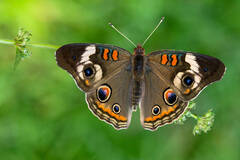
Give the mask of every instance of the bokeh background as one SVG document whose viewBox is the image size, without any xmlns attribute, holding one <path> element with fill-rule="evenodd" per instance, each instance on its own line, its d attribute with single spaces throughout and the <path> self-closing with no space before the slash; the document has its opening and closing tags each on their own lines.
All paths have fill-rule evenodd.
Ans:
<svg viewBox="0 0 240 160">
<path fill-rule="evenodd" d="M 89 111 L 85 102 L 84 93 L 79 90 L 70 76 L 56 65 L 54 54 L 55 50 L 42 48 L 31 47 L 32 56 L 22 61 L 14 73 L 13 68 L 15 53 L 15 49 L 13 45 L 0 44 L 0 160 L 40 160 L 44 159 L 51 160 L 91 159 L 98 160 L 120 160 L 124 159 L 135 160 L 159 159 L 194 160 L 235 160 L 240 159 L 240 106 L 238 102 L 240 86 L 240 23 L 239 19 L 240 13 L 240 0 L 203 0 L 199 1 L 187 0 L 61 0 L 0 0 L 0 39 L 14 39 L 19 28 L 22 27 L 31 32 L 33 36 L 30 42 L 37 43 L 60 45 L 76 42 L 102 43 L 113 44 L 132 51 L 134 47 L 107 25 L 110 21 L 136 43 L 142 43 L 158 22 L 162 16 L 167 17 L 145 46 L 146 52 L 163 49 L 189 50 L 206 54 L 217 57 L 225 63 L 227 70 L 223 80 L 207 87 L 194 101 L 198 104 L 193 112 L 201 115 L 212 107 L 216 115 L 214 126 L 210 132 L 197 136 L 192 135 L 192 131 L 196 121 L 189 118 L 184 125 L 167 125 L 154 132 L 144 130 L 140 125 L 139 116 L 139 111 L 133 113 L 132 123 L 128 129 L 117 131 L 111 126 L 99 120 Z"/>
</svg>

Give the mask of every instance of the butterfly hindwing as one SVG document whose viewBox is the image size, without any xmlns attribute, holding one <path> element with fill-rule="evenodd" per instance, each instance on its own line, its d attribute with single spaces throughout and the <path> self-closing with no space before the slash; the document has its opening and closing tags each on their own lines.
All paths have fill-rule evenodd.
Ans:
<svg viewBox="0 0 240 160">
<path fill-rule="evenodd" d="M 131 74 L 132 73 L 127 70 L 127 65 L 129 64 L 124 64 L 123 68 L 121 70 L 117 71 L 108 79 L 107 79 L 94 90 L 93 91 L 86 94 L 86 99 L 88 103 L 88 105 L 91 111 L 100 119 L 105 121 L 111 124 L 117 129 L 127 128 L 130 123 L 131 120 L 132 110 L 130 98 L 130 92 L 132 84 L 132 79 Z"/>
<path fill-rule="evenodd" d="M 141 118 L 141 123 L 143 127 L 150 130 L 154 130 L 163 125 L 170 123 L 177 118 L 183 113 L 185 109 L 189 102 L 185 102 L 178 97 L 173 89 L 171 88 L 170 83 L 166 83 L 163 79 L 159 77 L 158 73 L 153 69 L 148 69 L 145 74 L 144 83 L 145 81 L 144 90 L 144 95 L 141 102 L 140 106 Z"/>
</svg>

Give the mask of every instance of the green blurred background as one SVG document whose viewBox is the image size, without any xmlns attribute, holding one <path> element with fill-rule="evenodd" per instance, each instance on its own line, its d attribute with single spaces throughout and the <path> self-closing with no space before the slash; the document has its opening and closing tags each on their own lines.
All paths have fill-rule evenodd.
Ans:
<svg viewBox="0 0 240 160">
<path fill-rule="evenodd" d="M 13 66 L 15 55 L 15 46 L 0 44 L 0 160 L 40 160 L 44 159 L 51 160 L 91 159 L 102 160 L 119 160 L 123 159 L 138 160 L 172 159 L 183 160 L 210 160 L 214 159 L 221 160 L 240 160 L 240 108 L 237 102 L 240 86 L 240 0 L 203 0 L 199 1 L 187 0 L 155 0 L 151 1 L 143 0 L 46 0 L 0 0 L 0 39 L 14 39 L 20 26 L 33 33 L 31 42 L 36 43 L 61 45 L 76 42 L 104 43 L 113 44 L 132 51 L 133 46 L 114 31 L 107 25 L 110 21 L 135 42 L 141 43 L 156 25 L 162 16 L 167 17 L 145 46 L 146 52 L 163 49 L 189 50 L 206 54 L 217 57 L 225 63 L 227 70 L 223 80 L 208 87 L 195 100 L 197 107 L 194 112 L 201 115 L 212 107 L 216 115 L 214 125 L 210 133 L 195 136 L 191 133 L 196 121 L 189 119 L 182 125 L 167 125 L 154 132 L 144 130 L 140 125 L 139 116 L 139 111 L 133 113 L 132 123 L 128 129 L 117 131 L 111 126 L 99 120 L 89 111 L 85 102 L 84 93 L 79 90 L 70 76 L 56 65 L 54 54 L 55 50 L 31 47 L 32 56 L 22 61 L 14 73 Z"/>
</svg>

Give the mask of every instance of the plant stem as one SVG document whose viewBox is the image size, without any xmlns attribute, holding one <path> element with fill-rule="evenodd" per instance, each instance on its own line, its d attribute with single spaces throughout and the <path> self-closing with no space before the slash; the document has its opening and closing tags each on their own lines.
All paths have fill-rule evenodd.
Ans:
<svg viewBox="0 0 240 160">
<path fill-rule="evenodd" d="M 194 115 L 196 114 L 190 113 L 190 116 L 193 118 L 197 120 L 198 118 L 198 116 Z"/>
<path fill-rule="evenodd" d="M 40 48 L 44 48 L 55 49 L 59 48 L 59 46 L 46 44 L 38 44 L 34 43 L 36 44 L 29 44 L 29 46 L 31 46 Z"/>
<path fill-rule="evenodd" d="M 31 44 L 27 44 L 30 46 L 41 48 L 55 49 L 59 48 L 59 46 L 46 44 L 39 44 L 33 43 Z M 16 43 L 14 41 L 8 40 L 1 40 L 0 38 L 0 44 L 14 45 Z"/>
<path fill-rule="evenodd" d="M 0 38 L 0 43 L 3 44 L 14 45 L 14 41 L 8 40 L 1 40 Z"/>
</svg>

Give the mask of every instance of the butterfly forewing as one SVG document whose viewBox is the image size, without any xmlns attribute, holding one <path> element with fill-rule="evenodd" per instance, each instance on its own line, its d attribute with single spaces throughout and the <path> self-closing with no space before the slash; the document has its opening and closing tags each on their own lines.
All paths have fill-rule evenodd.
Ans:
<svg viewBox="0 0 240 160">
<path fill-rule="evenodd" d="M 131 55 L 129 52 L 121 48 L 110 45 L 91 44 L 85 43 L 77 43 L 75 44 L 68 44 L 63 46 L 56 51 L 56 56 L 57 64 L 62 68 L 69 72 L 73 77 L 78 85 L 83 91 L 87 92 L 90 90 L 95 88 L 98 83 L 107 78 L 123 65 L 121 64 L 128 62 Z"/>
</svg>

